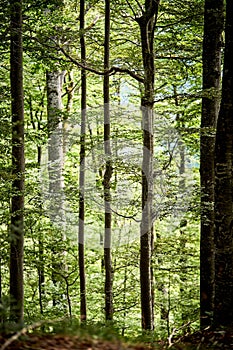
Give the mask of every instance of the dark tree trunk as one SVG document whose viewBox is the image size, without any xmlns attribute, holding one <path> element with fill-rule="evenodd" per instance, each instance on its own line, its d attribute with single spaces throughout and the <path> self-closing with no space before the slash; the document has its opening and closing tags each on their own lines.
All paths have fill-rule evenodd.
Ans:
<svg viewBox="0 0 233 350">
<path fill-rule="evenodd" d="M 111 130 L 110 129 L 110 110 L 109 105 L 110 101 L 109 94 L 109 75 L 104 75 L 104 85 L 103 89 L 104 97 L 104 149 L 106 162 L 105 166 L 105 170 L 103 184 L 104 191 L 105 213 L 105 224 L 104 247 L 104 255 L 105 277 L 105 316 L 106 320 L 112 320 L 113 316 L 112 283 L 112 272 L 111 249 L 111 226 L 112 222 L 111 205 L 111 192 L 110 188 L 111 184 L 112 168 L 111 152 L 110 137 Z M 105 0 L 105 22 L 104 63 L 104 69 L 107 70 L 109 69 L 109 62 L 110 52 L 109 48 L 110 36 L 110 0 Z"/>
<path fill-rule="evenodd" d="M 85 321 L 87 317 L 86 308 L 86 293 L 85 270 L 84 241 L 84 230 L 85 208 L 85 196 L 84 198 L 85 190 L 85 144 L 86 122 L 86 72 L 84 68 L 81 71 L 81 125 L 80 148 L 80 164 L 79 187 L 79 193 L 80 191 L 79 200 L 79 238 L 78 242 L 79 256 L 79 263 L 80 285 L 80 313 L 81 321 Z M 80 0 L 80 37 L 81 55 L 82 63 L 85 64 L 86 58 L 86 51 L 84 34 L 85 20 L 85 0 Z"/>
<path fill-rule="evenodd" d="M 39 232 L 39 239 L 38 243 L 39 247 L 39 257 L 38 276 L 38 282 L 39 298 L 40 312 L 42 316 L 44 312 L 43 303 L 43 297 L 45 293 L 45 282 L 44 259 L 44 251 L 43 236 L 43 232 Z"/>
<path fill-rule="evenodd" d="M 201 328 L 205 328 L 211 324 L 213 309 L 214 287 L 214 159 L 215 131 L 218 113 L 219 113 L 221 69 L 221 50 L 222 44 L 221 39 L 223 28 L 224 0 L 205 0 L 204 28 L 203 53 L 203 86 L 202 113 L 200 144 L 200 167 L 201 189 L 201 227 L 200 250 L 200 322 Z"/>
<path fill-rule="evenodd" d="M 233 327 L 233 231 L 233 179 L 232 175 L 233 161 L 233 67 L 232 61 L 233 53 L 233 2 L 230 0 L 226 0 L 226 7 L 225 46 L 224 61 L 221 105 L 217 125 L 217 129 L 215 151 L 215 288 L 214 311 L 214 328 L 227 327 Z"/>
<path fill-rule="evenodd" d="M 10 78 L 11 82 L 12 116 L 12 175 L 13 179 L 12 188 L 11 217 L 10 240 L 10 320 L 20 324 L 23 322 L 24 299 L 23 276 L 24 222 L 24 173 L 25 169 L 24 148 L 24 111 L 23 88 L 23 58 L 22 35 L 22 1 L 18 0 L 11 0 L 11 7 L 10 11 L 11 17 L 11 37 L 10 60 L 11 69 Z"/>
<path fill-rule="evenodd" d="M 155 1 L 145 1 L 145 10 L 141 17 L 136 19 L 140 27 L 142 53 L 144 73 L 144 92 L 141 103 L 142 113 L 143 137 L 143 151 L 142 174 L 142 220 L 140 234 L 140 274 L 141 296 L 142 328 L 145 330 L 151 330 L 154 328 L 153 315 L 153 297 L 151 279 L 151 263 L 153 226 L 153 115 L 154 93 L 154 76 L 155 72 L 154 67 L 154 54 L 153 49 L 154 33 L 157 17 L 159 4 L 159 0 Z"/>
</svg>

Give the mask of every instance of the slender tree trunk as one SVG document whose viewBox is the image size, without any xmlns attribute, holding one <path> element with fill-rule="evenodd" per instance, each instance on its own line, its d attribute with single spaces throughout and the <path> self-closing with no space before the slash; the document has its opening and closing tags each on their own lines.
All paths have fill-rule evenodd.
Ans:
<svg viewBox="0 0 233 350">
<path fill-rule="evenodd" d="M 213 310 L 214 288 L 214 159 L 215 131 L 218 113 L 219 113 L 221 69 L 221 47 L 222 45 L 221 38 L 223 27 L 224 0 L 205 0 L 204 28 L 203 53 L 203 86 L 202 113 L 201 125 L 200 148 L 200 168 L 201 190 L 201 227 L 200 250 L 200 322 L 201 328 L 205 328 L 211 324 Z"/>
<path fill-rule="evenodd" d="M 44 236 L 43 229 L 40 229 L 39 234 L 38 241 L 39 255 L 38 274 L 38 282 L 39 300 L 40 310 L 41 316 L 44 312 L 43 303 L 43 297 L 45 294 L 45 268 L 44 263 L 45 265 L 44 248 Z M 39 170 L 41 166 L 41 154 L 42 154 L 41 150 L 41 146 L 37 146 L 37 162 Z M 40 209 L 42 214 L 43 207 L 42 209 L 42 204 L 40 204 Z M 38 122 L 38 130 L 40 130 L 40 122 Z M 40 195 L 41 197 L 41 192 Z"/>
<path fill-rule="evenodd" d="M 39 257 L 38 276 L 38 282 L 39 300 L 40 310 L 41 316 L 44 312 L 43 303 L 43 297 L 45 293 L 44 286 L 45 281 L 44 266 L 44 251 L 43 236 L 43 232 L 39 232 L 39 238 L 38 242 L 39 248 Z"/>
<path fill-rule="evenodd" d="M 104 255 L 105 277 L 105 316 L 106 320 L 112 320 L 113 316 L 113 308 L 112 285 L 112 272 L 111 249 L 111 226 L 112 222 L 111 205 L 111 190 L 110 188 L 111 184 L 112 168 L 110 136 L 111 132 L 110 125 L 110 109 L 109 105 L 110 101 L 109 94 L 109 75 L 104 75 L 104 85 L 103 89 L 104 97 L 104 149 L 106 162 L 105 166 L 105 170 L 103 184 L 104 191 L 105 213 L 105 223 L 104 246 Z M 104 63 L 104 69 L 107 70 L 109 69 L 109 62 L 110 52 L 109 48 L 110 36 L 110 0 L 105 0 L 105 22 Z"/>
<path fill-rule="evenodd" d="M 43 297 L 45 294 L 45 268 L 44 263 L 45 265 L 44 248 L 44 236 L 43 229 L 40 229 L 39 234 L 38 240 L 39 256 L 38 275 L 38 282 L 39 300 L 40 310 L 41 316 L 44 312 L 43 303 Z M 37 146 L 37 160 L 38 168 L 42 167 L 41 166 L 41 154 L 42 154 L 41 150 L 41 146 Z M 38 122 L 38 130 L 40 130 L 40 122 Z M 42 211 L 42 204 L 40 204 L 41 213 Z"/>
<path fill-rule="evenodd" d="M 63 197 L 63 173 L 62 175 L 63 167 L 63 141 L 62 118 L 61 114 L 62 108 L 62 99 L 61 95 L 62 89 L 62 83 L 64 75 L 64 72 L 47 72 L 47 89 L 48 111 L 48 124 L 49 134 L 48 157 L 48 162 L 49 180 L 50 210 L 50 214 L 52 222 L 62 226 L 63 224 L 63 214 L 64 210 L 63 205 L 64 200 Z"/>
<path fill-rule="evenodd" d="M 57 243 L 62 239 L 64 239 L 64 227 L 65 223 L 64 212 L 64 193 L 63 189 L 64 185 L 63 178 L 63 134 L 61 110 L 62 110 L 62 84 L 64 76 L 64 72 L 47 72 L 47 80 L 48 120 L 49 137 L 48 152 L 48 161 L 49 183 L 49 198 L 50 204 L 49 211 L 51 222 L 57 231 L 61 229 L 63 232 L 57 238 L 57 242 L 54 236 L 54 242 L 52 250 L 53 256 L 53 261 L 52 266 L 53 270 L 52 275 L 52 279 L 55 286 L 58 278 L 57 272 L 61 269 L 62 264 L 59 258 L 58 262 L 58 252 Z M 54 295 L 53 302 L 54 306 L 57 302 L 56 297 Z"/>
<path fill-rule="evenodd" d="M 12 188 L 11 215 L 10 242 L 10 320 L 20 324 L 23 322 L 24 302 L 23 273 L 24 228 L 24 173 L 25 169 L 24 148 L 24 111 L 23 88 L 23 58 L 22 35 L 22 0 L 11 0 L 11 6 L 10 10 L 11 20 L 11 38 L 10 59 L 11 71 L 10 78 L 11 82 L 12 136 L 12 175 L 13 179 Z"/>
<path fill-rule="evenodd" d="M 179 253 L 180 257 L 179 259 L 180 267 L 180 282 L 181 280 L 180 289 L 180 299 L 182 318 L 183 323 L 187 322 L 187 310 L 184 310 L 185 290 L 185 286 L 187 279 L 187 272 L 185 268 L 186 264 L 185 252 L 185 248 L 187 239 L 185 236 L 185 228 L 187 225 L 187 220 L 181 218 L 180 225 Z M 185 157 L 186 159 L 185 150 L 185 145 L 182 139 L 178 140 L 179 159 L 179 174 L 180 178 L 179 183 L 179 194 L 184 195 L 186 188 L 185 174 L 186 170 L 185 165 Z M 174 95 L 175 103 L 176 107 L 179 107 L 179 103 L 176 86 L 173 86 Z M 176 115 L 176 119 L 177 123 L 181 119 L 179 113 Z M 181 121 L 181 126 L 184 127 L 183 123 Z"/>
<path fill-rule="evenodd" d="M 220 110 L 217 125 L 217 129 L 215 151 L 215 252 L 215 288 L 214 311 L 214 328 L 224 327 L 232 329 L 233 325 L 233 229 L 233 179 L 232 175 L 233 161 L 233 68 L 232 60 L 233 54 L 233 1 L 227 0 L 226 5 L 225 45 L 224 62 L 222 88 L 222 96 Z"/>
<path fill-rule="evenodd" d="M 37 265 L 38 277 L 38 293 L 40 310 L 41 316 L 43 313 L 43 306 L 44 284 L 45 280 L 44 267 L 44 254 L 43 233 L 43 228 L 40 228 L 38 234 L 38 247 L 39 251 L 38 252 L 39 260 Z M 29 100 L 30 108 L 30 113 L 31 123 L 34 131 L 36 131 L 40 132 L 41 128 L 42 114 L 42 110 L 39 114 L 39 110 L 35 111 L 35 115 L 37 122 L 37 124 L 34 120 L 32 101 L 31 95 Z M 42 153 L 41 151 L 41 147 L 38 143 L 37 148 L 37 163 L 38 171 L 41 167 L 41 157 Z M 42 214 L 43 211 L 42 204 L 42 195 L 40 192 L 39 194 L 41 198 L 41 203 L 39 204 L 39 208 Z M 43 106 L 44 94 L 43 95 L 40 106 Z"/>
<path fill-rule="evenodd" d="M 87 92 L 86 85 L 86 72 L 84 68 L 81 71 L 81 125 L 80 148 L 80 163 L 79 186 L 79 238 L 78 242 L 79 254 L 79 263 L 80 285 L 80 309 L 81 321 L 85 321 L 87 317 L 86 306 L 86 293 L 85 270 L 84 241 L 84 230 L 85 208 L 85 196 L 84 198 L 85 190 L 85 144 L 86 122 L 86 96 Z M 84 34 L 85 22 L 85 0 L 80 0 L 80 35 L 81 55 L 82 63 L 85 64 L 86 58 L 86 51 Z"/>
<path fill-rule="evenodd" d="M 71 112 L 73 105 L 73 101 L 75 86 L 73 78 L 73 71 L 68 71 L 66 75 L 66 82 L 67 84 L 66 89 L 67 97 L 66 110 L 68 113 Z M 80 36 L 80 41 L 82 40 Z M 84 44 L 85 46 L 85 41 Z M 81 19 L 80 20 L 81 22 Z"/>
<path fill-rule="evenodd" d="M 181 310 L 182 316 L 181 316 L 183 323 L 186 323 L 188 318 L 187 309 L 185 311 L 185 302 L 184 304 L 186 290 L 187 274 L 187 270 L 185 269 L 187 262 L 185 255 L 186 247 L 187 240 L 186 233 L 187 220 L 181 218 L 180 225 L 180 229 L 179 250 L 180 256 L 179 260 L 180 266 L 180 298 Z M 180 156 L 179 171 L 180 178 L 179 185 L 179 194 L 184 194 L 186 190 L 185 175 L 185 145 L 183 141 L 179 139 L 178 144 L 179 154 Z M 178 101 L 176 98 L 176 106 L 179 106 Z M 177 115 L 177 120 L 179 119 L 179 115 Z"/>
<path fill-rule="evenodd" d="M 153 321 L 153 295 L 151 285 L 151 256 L 152 252 L 153 218 L 153 155 L 153 116 L 154 94 L 154 55 L 153 50 L 154 32 L 156 23 L 159 4 L 159 0 L 155 1 L 145 1 L 145 10 L 142 16 L 136 19 L 140 27 L 142 53 L 144 72 L 144 94 L 141 101 L 142 113 L 143 137 L 143 150 L 142 173 L 142 220 L 140 234 L 140 274 L 141 296 L 142 326 L 143 330 L 153 330 L 154 326 Z"/>
</svg>

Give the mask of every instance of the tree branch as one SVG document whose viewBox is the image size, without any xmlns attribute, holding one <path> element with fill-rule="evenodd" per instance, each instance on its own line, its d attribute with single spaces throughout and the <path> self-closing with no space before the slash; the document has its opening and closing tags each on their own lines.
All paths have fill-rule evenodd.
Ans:
<svg viewBox="0 0 233 350">
<path fill-rule="evenodd" d="M 85 65 L 78 61 L 64 50 L 63 47 L 59 47 L 58 50 L 62 52 L 64 56 L 70 60 L 71 62 L 77 66 L 95 74 L 104 76 L 105 75 L 113 75 L 117 73 L 125 73 L 129 75 L 133 78 L 137 80 L 139 82 L 143 83 L 144 81 L 143 77 L 142 77 L 130 70 L 126 68 L 122 68 L 115 66 L 113 66 L 109 69 L 105 71 L 100 71 L 96 69 Z"/>
</svg>

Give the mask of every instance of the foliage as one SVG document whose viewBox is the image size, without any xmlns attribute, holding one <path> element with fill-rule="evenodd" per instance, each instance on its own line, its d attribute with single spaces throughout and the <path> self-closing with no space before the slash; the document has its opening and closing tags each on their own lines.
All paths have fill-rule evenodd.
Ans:
<svg viewBox="0 0 233 350">
<path fill-rule="evenodd" d="M 79 274 L 77 266 L 78 249 L 77 244 L 78 180 L 80 108 L 79 94 L 80 82 L 80 68 L 60 51 L 61 46 L 75 61 L 80 62 L 79 33 L 79 15 L 76 2 L 66 1 L 43 1 L 26 1 L 24 5 L 24 67 L 26 172 L 25 209 L 25 322 L 30 323 L 38 319 L 45 320 L 69 317 L 73 328 L 79 313 Z M 168 337 L 172 330 L 190 321 L 192 330 L 198 327 L 198 273 L 199 236 L 197 207 L 198 195 L 198 179 L 197 172 L 199 155 L 198 132 L 200 117 L 202 19 L 202 1 L 176 1 L 162 1 L 155 40 L 156 89 L 155 102 L 155 203 L 153 270 L 155 317 L 155 339 Z M 114 323 L 110 329 L 102 326 L 104 322 L 103 227 L 102 193 L 103 169 L 102 158 L 103 150 L 102 76 L 88 71 L 88 132 L 86 139 L 88 170 L 86 184 L 86 265 L 87 283 L 88 329 L 93 335 L 103 331 L 104 336 L 117 333 L 132 339 L 139 335 L 141 326 L 139 292 L 139 249 L 141 165 L 141 113 L 139 104 L 141 85 L 125 73 L 111 76 L 112 122 L 112 140 L 114 171 L 112 184 L 113 208 L 113 253 Z M 67 213 L 74 215 L 65 232 L 51 222 L 43 187 L 46 183 L 41 167 L 46 168 L 45 154 L 48 140 L 46 85 L 46 70 L 73 71 L 74 98 L 72 111 L 63 110 L 62 117 L 70 129 L 64 169 L 64 179 Z M 11 193 L 11 162 L 10 155 L 11 143 L 9 71 L 8 56 L 9 45 L 5 25 L 1 30 L 1 48 L 3 59 L 0 68 L 0 127 L 1 131 L 0 150 L 1 203 L 0 208 L 1 300 L 4 320 L 8 319 L 8 295 L 9 273 L 8 245 L 9 213 Z M 115 0 L 112 15 L 111 44 L 111 65 L 130 70 L 143 77 L 138 27 L 132 19 L 137 5 Z M 87 66 L 103 72 L 103 4 L 95 1 L 89 1 L 86 19 Z M 185 152 L 185 174 L 179 175 L 181 158 L 179 142 L 183 144 Z M 63 86 L 63 105 L 66 106 L 69 83 L 68 79 Z M 51 281 L 55 273 L 58 279 L 56 285 Z M 186 181 L 185 188 L 181 189 L 182 180 Z M 43 282 L 39 279 L 42 273 L 44 277 Z M 4 9 L 1 3 L 1 18 Z"/>
</svg>

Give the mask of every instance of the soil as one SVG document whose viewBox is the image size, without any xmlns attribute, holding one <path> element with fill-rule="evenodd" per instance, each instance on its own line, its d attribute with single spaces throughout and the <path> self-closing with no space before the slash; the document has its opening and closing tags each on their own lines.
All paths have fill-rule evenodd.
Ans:
<svg viewBox="0 0 233 350">
<path fill-rule="evenodd" d="M 175 339 L 172 339 L 169 345 L 168 342 L 159 342 L 152 344 L 145 344 L 131 345 L 123 343 L 120 341 L 108 341 L 90 338 L 84 339 L 78 336 L 45 334 L 27 334 L 18 336 L 17 334 L 13 336 L 0 336 L 0 350 L 67 350 L 65 349 L 74 350 L 163 350 L 167 349 L 176 350 L 191 350 L 224 349 L 233 350 L 233 332 L 225 331 L 215 331 L 207 330 Z"/>
<path fill-rule="evenodd" d="M 149 345 L 130 345 L 124 344 L 119 341 L 112 342 L 108 341 L 91 339 L 82 339 L 77 336 L 59 335 L 35 335 L 24 335 L 17 339 L 12 341 L 12 338 L 6 339 L 8 338 L 0 336 L 0 350 L 65 350 L 67 349 L 72 350 L 146 350 L 153 348 Z"/>
</svg>

